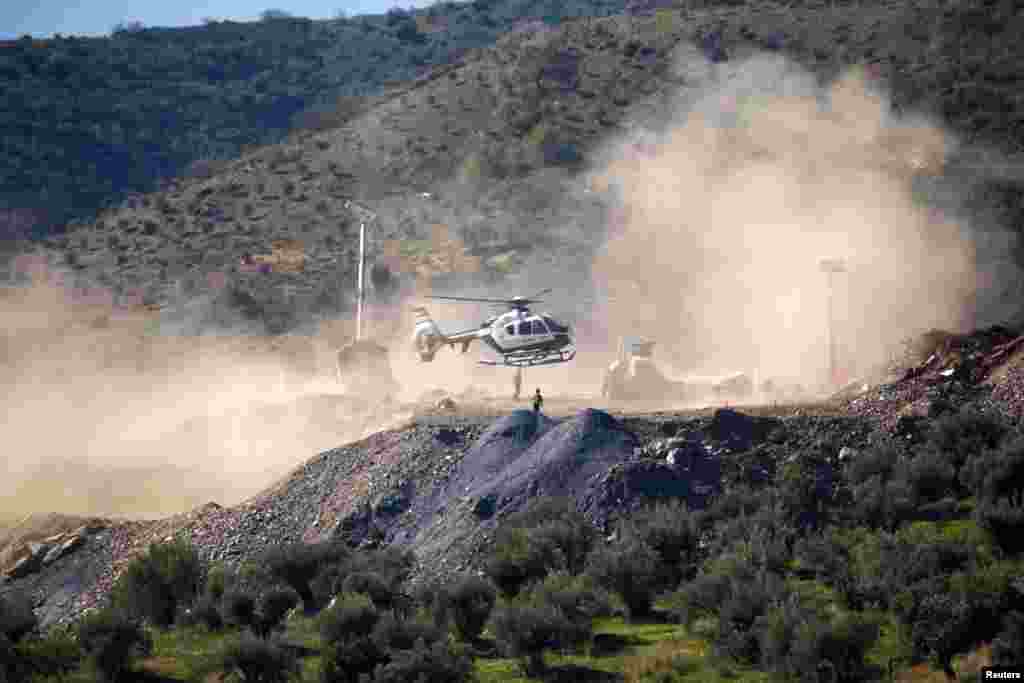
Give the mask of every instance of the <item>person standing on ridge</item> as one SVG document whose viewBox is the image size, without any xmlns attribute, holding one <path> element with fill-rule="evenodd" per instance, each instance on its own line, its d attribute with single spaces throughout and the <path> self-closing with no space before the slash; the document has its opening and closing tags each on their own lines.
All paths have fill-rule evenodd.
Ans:
<svg viewBox="0 0 1024 683">
<path fill-rule="evenodd" d="M 514 382 L 514 399 L 518 400 L 520 397 L 522 381 L 522 367 L 517 368 Z"/>
<path fill-rule="evenodd" d="M 537 388 L 534 396 L 533 403 L 534 412 L 539 415 L 540 410 L 543 403 L 543 398 L 541 392 L 539 388 Z"/>
</svg>

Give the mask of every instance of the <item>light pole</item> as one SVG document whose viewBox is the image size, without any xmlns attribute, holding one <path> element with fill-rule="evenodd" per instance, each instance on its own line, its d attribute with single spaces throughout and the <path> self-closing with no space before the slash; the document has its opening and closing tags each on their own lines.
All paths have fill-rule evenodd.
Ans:
<svg viewBox="0 0 1024 683">
<path fill-rule="evenodd" d="M 835 340 L 834 336 L 834 307 L 833 303 L 834 275 L 840 273 L 847 273 L 845 262 L 841 259 L 822 259 L 819 264 L 822 271 L 827 275 L 827 329 L 828 351 L 829 383 L 834 385 L 837 377 Z"/>
<path fill-rule="evenodd" d="M 345 202 L 345 208 L 355 211 L 361 215 L 360 230 L 360 249 L 357 280 L 357 289 L 358 293 L 357 306 L 357 317 L 356 342 L 360 341 L 362 336 L 362 324 L 364 297 L 364 274 L 365 252 L 365 233 L 366 223 L 375 219 L 376 215 L 374 212 L 350 200 Z"/>
</svg>

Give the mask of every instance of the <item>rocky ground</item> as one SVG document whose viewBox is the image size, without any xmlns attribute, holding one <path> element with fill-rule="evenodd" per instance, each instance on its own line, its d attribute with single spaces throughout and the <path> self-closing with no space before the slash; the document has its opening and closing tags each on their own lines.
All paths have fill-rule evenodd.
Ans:
<svg viewBox="0 0 1024 683">
<path fill-rule="evenodd" d="M 205 504 L 186 514 L 150 521 L 87 519 L 53 515 L 31 517 L 0 533 L 0 567 L 4 573 L 0 593 L 18 589 L 32 595 L 44 626 L 66 623 L 88 608 L 102 604 L 117 574 L 150 544 L 182 536 L 190 538 L 203 558 L 237 566 L 278 543 L 344 537 L 354 544 L 390 543 L 412 548 L 419 561 L 418 580 L 476 569 L 499 521 L 538 495 L 572 495 L 592 521 L 606 527 L 618 515 L 654 497 L 683 497 L 695 508 L 734 482 L 772 477 L 776 467 L 801 453 L 821 453 L 827 462 L 817 473 L 823 484 L 832 479 L 840 462 L 856 455 L 874 430 L 900 430 L 907 422 L 970 399 L 1018 419 L 1024 406 L 1021 361 L 1024 357 L 1024 338 L 1002 328 L 961 335 L 925 334 L 892 369 L 893 381 L 872 386 L 852 385 L 832 399 L 812 406 L 777 405 L 731 409 L 643 412 L 618 409 L 598 410 L 568 399 L 552 400 L 552 410 L 541 415 L 497 401 L 460 404 L 453 399 L 422 407 L 406 424 L 316 455 L 269 488 L 236 507 Z"/>
</svg>

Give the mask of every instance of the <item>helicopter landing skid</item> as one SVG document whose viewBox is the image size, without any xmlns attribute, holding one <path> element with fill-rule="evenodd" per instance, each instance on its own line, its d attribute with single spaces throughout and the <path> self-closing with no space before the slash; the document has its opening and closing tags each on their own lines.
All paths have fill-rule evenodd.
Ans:
<svg viewBox="0 0 1024 683">
<path fill-rule="evenodd" d="M 548 352 L 541 354 L 535 354 L 523 356 L 506 356 L 503 361 L 479 360 L 480 364 L 489 366 L 530 367 L 563 363 L 571 361 L 576 356 L 576 349 L 568 351 Z"/>
</svg>

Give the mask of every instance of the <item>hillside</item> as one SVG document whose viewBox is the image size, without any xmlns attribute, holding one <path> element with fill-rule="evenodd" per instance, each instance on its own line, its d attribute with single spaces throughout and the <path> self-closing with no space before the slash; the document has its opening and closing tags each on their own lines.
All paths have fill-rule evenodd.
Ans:
<svg viewBox="0 0 1024 683">
<path fill-rule="evenodd" d="M 323 21 L 272 15 L 262 22 L 242 23 L 210 20 L 201 26 L 175 29 L 121 25 L 110 38 L 57 37 L 51 40 L 24 39 L 0 43 L 0 88 L 6 97 L 0 120 L 6 151 L 0 161 L 0 206 L 5 212 L 0 236 L 5 240 L 25 233 L 39 237 L 58 232 L 69 219 L 92 219 L 95 211 L 130 194 L 150 192 L 163 182 L 184 173 L 204 177 L 249 147 L 279 142 L 294 127 L 333 125 L 365 106 L 363 98 L 375 96 L 390 82 L 411 80 L 434 66 L 450 63 L 468 50 L 489 45 L 511 23 L 532 17 L 556 24 L 568 17 L 606 15 L 622 10 L 621 0 L 556 3 L 528 2 L 440 4 L 428 10 Z"/>
<path fill-rule="evenodd" d="M 1022 388 L 1020 318 L 1021 125 L 1017 78 L 1022 18 L 1012 3 L 961 2 L 938 4 L 692 5 L 630 2 L 627 14 L 550 25 L 527 25 L 410 81 L 394 83 L 328 121 L 116 206 L 46 242 L 34 287 L 4 290 L 3 371 L 14 391 L 12 464 L 61 443 L 70 462 L 116 454 L 132 463 L 122 485 L 165 489 L 193 459 L 238 487 L 263 484 L 238 505 L 167 498 L 188 512 L 158 519 L 34 518 L 4 530 L 4 595 L 26 591 L 44 625 L 62 623 L 105 600 L 119 573 L 151 543 L 187 537 L 204 561 L 252 569 L 264 550 L 281 542 L 340 540 L 365 549 L 384 543 L 414 551 L 413 584 L 485 569 L 501 524 L 541 496 L 569 496 L 610 547 L 622 549 L 614 521 L 653 499 L 686 499 L 707 535 L 691 534 L 685 577 L 662 596 L 676 600 L 673 615 L 715 645 L 714 655 L 782 673 L 818 674 L 784 643 L 818 637 L 800 623 L 852 640 L 847 680 L 863 680 L 899 660 L 944 669 L 985 642 L 1020 642 L 1020 485 Z M 376 213 L 369 238 L 375 337 L 390 343 L 409 330 L 399 306 L 424 293 L 556 290 L 549 305 L 572 322 L 584 352 L 570 367 L 529 375 L 551 399 L 542 419 L 483 392 L 505 381 L 453 353 L 430 369 L 405 363 L 397 379 L 419 402 L 375 404 L 309 383 L 289 392 L 290 375 L 323 381 L 324 329 L 350 337 L 360 211 L 352 200 Z M 839 382 L 845 389 L 822 404 L 641 414 L 600 404 L 590 396 L 619 335 L 656 337 L 670 364 L 685 371 L 743 369 L 801 384 L 813 395 Z M 847 255 L 850 278 L 835 288 L 820 259 Z M 282 371 L 279 343 L 298 340 L 302 367 Z M 897 340 L 916 341 L 888 368 Z M 154 453 L 171 468 L 138 464 Z M 391 360 L 408 357 L 406 346 L 393 344 Z M 477 3 L 473 11 L 495 11 L 502 2 Z M 76 300 L 84 285 L 99 302 Z M 815 654 L 831 640 L 803 642 Z M 115 297 L 135 308 L 110 312 Z"/>
<path fill-rule="evenodd" d="M 979 163 L 979 153 L 999 149 L 1004 160 L 1020 150 L 1013 63 L 1019 16 L 981 21 L 982 4 L 956 3 L 941 11 L 896 4 L 809 7 L 793 15 L 764 6 L 661 10 L 658 16 L 625 16 L 515 32 L 455 65 L 436 68 L 431 75 L 393 89 L 366 103 L 367 111 L 341 127 L 292 135 L 287 142 L 246 154 L 207 179 L 180 181 L 164 192 L 140 196 L 56 241 L 76 269 L 121 291 L 136 286 L 154 294 L 183 279 L 184 292 L 212 270 L 234 273 L 243 253 L 266 253 L 275 238 L 300 239 L 309 258 L 303 276 L 271 278 L 277 287 L 262 287 L 257 303 L 283 306 L 282 283 L 295 284 L 292 310 L 337 312 L 352 302 L 337 299 L 351 281 L 356 218 L 341 206 L 350 197 L 368 202 L 381 215 L 370 247 L 379 253 L 386 239 L 428 239 L 430 224 L 443 223 L 473 253 L 489 257 L 520 245 L 551 245 L 555 261 L 577 254 L 603 230 L 610 198 L 586 196 L 564 184 L 576 170 L 593 169 L 602 145 L 625 125 L 660 129 L 671 115 L 671 101 L 698 87 L 707 76 L 682 74 L 691 42 L 716 30 L 718 48 L 734 62 L 769 45 L 827 81 L 848 64 L 871 64 L 882 83 L 890 84 L 894 109 L 936 112 L 960 138 L 957 152 L 947 158 L 939 190 L 969 188 L 963 209 L 1002 225 L 1016 225 L 1021 199 L 1014 164 Z M 933 26 L 926 37 L 900 27 L 921 25 L 925 14 Z M 424 190 L 440 195 L 435 203 L 418 198 Z M 240 277 L 243 289 L 253 288 L 258 278 Z"/>
</svg>

